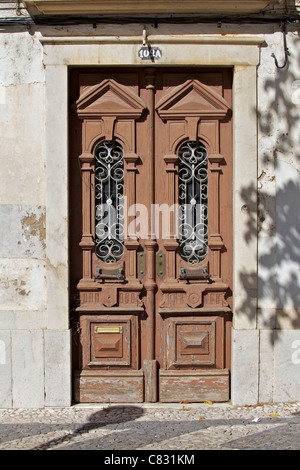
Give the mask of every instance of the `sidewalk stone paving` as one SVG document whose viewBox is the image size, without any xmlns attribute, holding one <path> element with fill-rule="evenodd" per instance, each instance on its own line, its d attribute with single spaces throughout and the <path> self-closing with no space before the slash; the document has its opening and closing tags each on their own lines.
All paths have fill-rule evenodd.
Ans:
<svg viewBox="0 0 300 470">
<path fill-rule="evenodd" d="M 230 404 L 218 404 L 209 402 L 200 404 L 183 403 L 177 404 L 148 404 L 134 405 L 128 404 L 112 405 L 77 405 L 67 408 L 23 409 L 0 409 L 0 450 L 95 450 L 116 451 L 120 456 L 122 451 L 160 451 L 235 450 L 300 450 L 300 403 L 258 405 L 258 406 L 235 407 Z"/>
</svg>

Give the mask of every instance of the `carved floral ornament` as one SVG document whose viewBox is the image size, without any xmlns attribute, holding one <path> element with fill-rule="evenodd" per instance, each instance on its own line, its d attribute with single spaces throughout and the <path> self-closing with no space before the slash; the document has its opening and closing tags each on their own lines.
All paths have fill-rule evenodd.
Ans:
<svg viewBox="0 0 300 470">
<path fill-rule="evenodd" d="M 177 0 L 110 0 L 109 2 L 101 0 L 24 0 L 24 6 L 29 10 L 33 7 L 32 13 L 37 15 L 41 13 L 47 15 L 62 14 L 82 15 L 84 14 L 93 15 L 106 14 L 163 13 L 173 14 L 176 13 L 193 13 L 199 14 L 204 13 L 208 14 L 219 13 L 233 14 L 246 13 L 257 13 L 263 10 L 270 2 L 270 0 L 215 0 L 212 2 L 205 0 L 187 0 L 184 2 Z"/>
</svg>

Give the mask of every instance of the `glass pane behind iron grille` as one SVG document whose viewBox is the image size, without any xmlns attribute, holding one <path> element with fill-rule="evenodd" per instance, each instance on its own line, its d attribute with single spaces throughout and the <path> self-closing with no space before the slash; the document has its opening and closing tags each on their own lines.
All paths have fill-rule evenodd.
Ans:
<svg viewBox="0 0 300 470">
<path fill-rule="evenodd" d="M 124 250 L 124 157 L 123 150 L 120 144 L 115 141 L 103 141 L 97 148 L 95 154 L 95 232 L 96 254 L 98 258 L 107 263 L 113 263 L 117 261 L 122 257 Z"/>
<path fill-rule="evenodd" d="M 195 141 L 188 141 L 180 147 L 179 152 L 179 251 L 181 258 L 188 263 L 195 264 L 201 262 L 206 256 L 208 248 L 207 244 L 208 240 L 207 199 L 207 151 L 205 147 L 201 142 Z"/>
</svg>

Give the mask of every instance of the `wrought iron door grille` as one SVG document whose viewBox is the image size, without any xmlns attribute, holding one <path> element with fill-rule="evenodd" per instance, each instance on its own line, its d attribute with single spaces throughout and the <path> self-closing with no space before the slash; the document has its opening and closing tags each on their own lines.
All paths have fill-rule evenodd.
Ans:
<svg viewBox="0 0 300 470">
<path fill-rule="evenodd" d="M 103 141 L 97 148 L 95 152 L 95 251 L 98 258 L 105 263 L 113 263 L 117 261 L 122 257 L 124 250 L 124 155 L 122 147 L 118 142 L 113 140 L 109 141 Z"/>
<path fill-rule="evenodd" d="M 201 262 L 206 256 L 208 248 L 208 227 L 207 204 L 208 195 L 207 190 L 207 150 L 203 143 L 196 141 L 188 141 L 181 146 L 179 150 L 179 212 L 179 252 L 182 259 L 187 262 L 193 264 Z"/>
</svg>

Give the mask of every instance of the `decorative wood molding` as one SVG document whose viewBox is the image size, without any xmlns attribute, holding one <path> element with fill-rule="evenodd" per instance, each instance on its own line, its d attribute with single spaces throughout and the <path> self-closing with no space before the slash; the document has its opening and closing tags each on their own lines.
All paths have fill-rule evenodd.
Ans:
<svg viewBox="0 0 300 470">
<path fill-rule="evenodd" d="M 83 281 L 78 284 L 79 291 L 82 286 L 85 290 L 87 280 L 92 280 L 95 268 L 100 268 L 93 252 L 94 245 L 93 234 L 95 230 L 93 218 L 94 210 L 93 204 L 94 196 L 94 173 L 95 169 L 93 165 L 94 153 L 94 147 L 100 139 L 112 140 L 116 138 L 122 143 L 126 165 L 125 170 L 128 176 L 125 189 L 125 195 L 128 199 L 129 207 L 135 203 L 135 194 L 136 188 L 135 175 L 138 156 L 135 152 L 135 120 L 140 118 L 146 106 L 140 97 L 129 88 L 122 85 L 111 79 L 106 79 L 95 85 L 85 87 L 77 101 L 71 107 L 82 121 L 82 153 L 80 157 L 82 176 L 83 231 L 80 245 L 82 249 L 83 263 Z M 134 232 L 130 239 L 126 239 L 124 243 L 128 254 L 125 266 L 125 279 L 139 291 L 140 284 L 136 277 L 136 253 L 139 245 Z M 105 287 L 102 296 L 106 300 L 101 300 L 104 306 L 111 307 L 117 305 L 117 292 L 116 288 Z M 112 279 L 110 271 L 115 271 L 115 265 L 112 270 L 108 265 L 100 279 Z M 101 277 L 95 277 L 98 282 Z M 88 284 L 88 288 L 93 287 Z"/>
<path fill-rule="evenodd" d="M 195 133 L 199 117 L 204 118 L 224 118 L 228 112 L 229 106 L 224 99 L 220 95 L 198 81 L 190 79 L 186 81 L 183 85 L 178 86 L 160 100 L 156 108 L 158 113 L 162 119 L 167 119 L 186 118 L 189 129 L 193 129 Z"/>
<path fill-rule="evenodd" d="M 122 86 L 113 80 L 107 79 L 101 82 L 100 84 L 93 87 L 88 87 L 87 91 L 83 93 L 73 106 L 76 110 L 79 117 L 82 118 L 99 118 L 99 116 L 109 118 L 139 118 L 144 110 L 145 105 L 141 99 L 127 87 Z"/>
<path fill-rule="evenodd" d="M 81 358 L 82 362 L 82 369 L 102 369 L 113 368 L 122 366 L 128 369 L 137 369 L 139 356 L 138 341 L 138 320 L 137 316 L 132 314 L 126 315 L 116 315 L 113 317 L 109 317 L 99 314 L 94 315 L 84 315 L 80 316 L 80 325 L 84 342 Z"/>
<path fill-rule="evenodd" d="M 193 313 L 197 313 L 197 307 L 202 308 L 202 310 L 210 307 L 223 309 L 224 312 L 228 306 L 225 296 L 228 288 L 228 285 L 222 282 L 216 282 L 211 283 L 201 283 L 187 284 L 179 283 L 175 286 L 167 283 L 161 285 L 161 290 L 164 294 L 160 305 L 160 313 L 162 314 L 180 312 L 180 314 L 185 307 L 188 313 L 191 307 Z"/>
<path fill-rule="evenodd" d="M 232 14 L 247 13 L 257 13 L 263 10 L 270 2 L 270 0 L 240 0 L 236 1 L 228 0 L 216 0 L 212 2 L 205 0 L 188 0 L 184 2 L 177 0 L 112 0 L 108 2 L 101 0 L 28 0 L 23 2 L 26 8 L 33 6 L 37 8 L 38 12 L 48 15 L 60 14 L 77 15 L 90 14 L 88 15 L 98 14 L 130 14 L 153 13 L 165 13 L 172 14 L 176 13 L 211 14 L 234 13 Z"/>
</svg>

